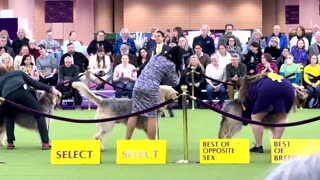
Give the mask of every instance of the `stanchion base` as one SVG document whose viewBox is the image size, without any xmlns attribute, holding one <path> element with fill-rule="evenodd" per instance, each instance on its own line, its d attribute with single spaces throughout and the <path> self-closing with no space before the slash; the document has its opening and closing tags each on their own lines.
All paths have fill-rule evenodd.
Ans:
<svg viewBox="0 0 320 180">
<path fill-rule="evenodd" d="M 196 163 L 201 163 L 199 161 L 187 160 L 178 160 L 173 163 L 181 164 L 185 164 Z"/>
</svg>

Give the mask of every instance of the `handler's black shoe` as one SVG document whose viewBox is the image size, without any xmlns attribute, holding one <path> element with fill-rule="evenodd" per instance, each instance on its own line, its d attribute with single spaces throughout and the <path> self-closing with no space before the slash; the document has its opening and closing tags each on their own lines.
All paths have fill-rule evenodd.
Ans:
<svg viewBox="0 0 320 180">
<path fill-rule="evenodd" d="M 254 147 L 250 149 L 250 152 L 260 153 L 264 153 L 263 147 L 261 146 L 258 147 L 254 146 Z"/>
</svg>

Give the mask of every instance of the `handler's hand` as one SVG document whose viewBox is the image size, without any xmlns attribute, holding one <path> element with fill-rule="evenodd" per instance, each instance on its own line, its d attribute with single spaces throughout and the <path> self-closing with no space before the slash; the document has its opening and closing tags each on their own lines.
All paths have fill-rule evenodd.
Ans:
<svg viewBox="0 0 320 180">
<path fill-rule="evenodd" d="M 54 95 L 59 96 L 61 97 L 62 95 L 60 91 L 59 91 L 54 87 L 53 86 L 51 91 Z"/>
</svg>

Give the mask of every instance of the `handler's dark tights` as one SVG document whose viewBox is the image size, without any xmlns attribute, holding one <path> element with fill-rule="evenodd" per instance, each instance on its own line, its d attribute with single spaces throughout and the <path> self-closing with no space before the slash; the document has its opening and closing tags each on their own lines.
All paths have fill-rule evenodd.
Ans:
<svg viewBox="0 0 320 180">
<path fill-rule="evenodd" d="M 42 110 L 41 106 L 37 100 L 31 93 L 31 92 L 26 90 L 21 87 L 21 88 L 9 94 L 6 98 L 6 99 L 29 108 L 42 112 Z M 5 117 L 7 136 L 7 142 L 12 144 L 15 139 L 14 132 L 14 121 L 15 115 L 17 111 L 21 111 L 13 107 L 6 105 L 5 106 L 5 113 L 6 111 Z M 49 143 L 49 139 L 48 134 L 45 118 L 42 116 L 35 116 L 36 121 L 37 119 L 37 124 L 40 135 L 43 144 L 44 143 Z"/>
</svg>

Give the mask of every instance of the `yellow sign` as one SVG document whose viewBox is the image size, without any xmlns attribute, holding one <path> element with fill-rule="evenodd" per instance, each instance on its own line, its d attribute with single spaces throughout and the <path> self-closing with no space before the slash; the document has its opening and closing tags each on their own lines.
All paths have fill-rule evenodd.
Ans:
<svg viewBox="0 0 320 180">
<path fill-rule="evenodd" d="M 53 140 L 52 142 L 51 157 L 51 164 L 100 164 L 101 160 L 100 140 Z"/>
<path fill-rule="evenodd" d="M 119 164 L 165 164 L 166 162 L 166 140 L 118 140 L 117 143 L 117 154 L 116 163 Z"/>
<path fill-rule="evenodd" d="M 247 139 L 201 139 L 200 142 L 200 163 L 204 164 L 225 163 L 250 163 L 249 140 Z"/>
<path fill-rule="evenodd" d="M 285 161 L 298 158 L 304 156 L 313 154 L 318 153 L 320 152 L 320 140 L 312 139 L 273 139 L 271 142 L 271 163 L 281 163 Z"/>
</svg>

